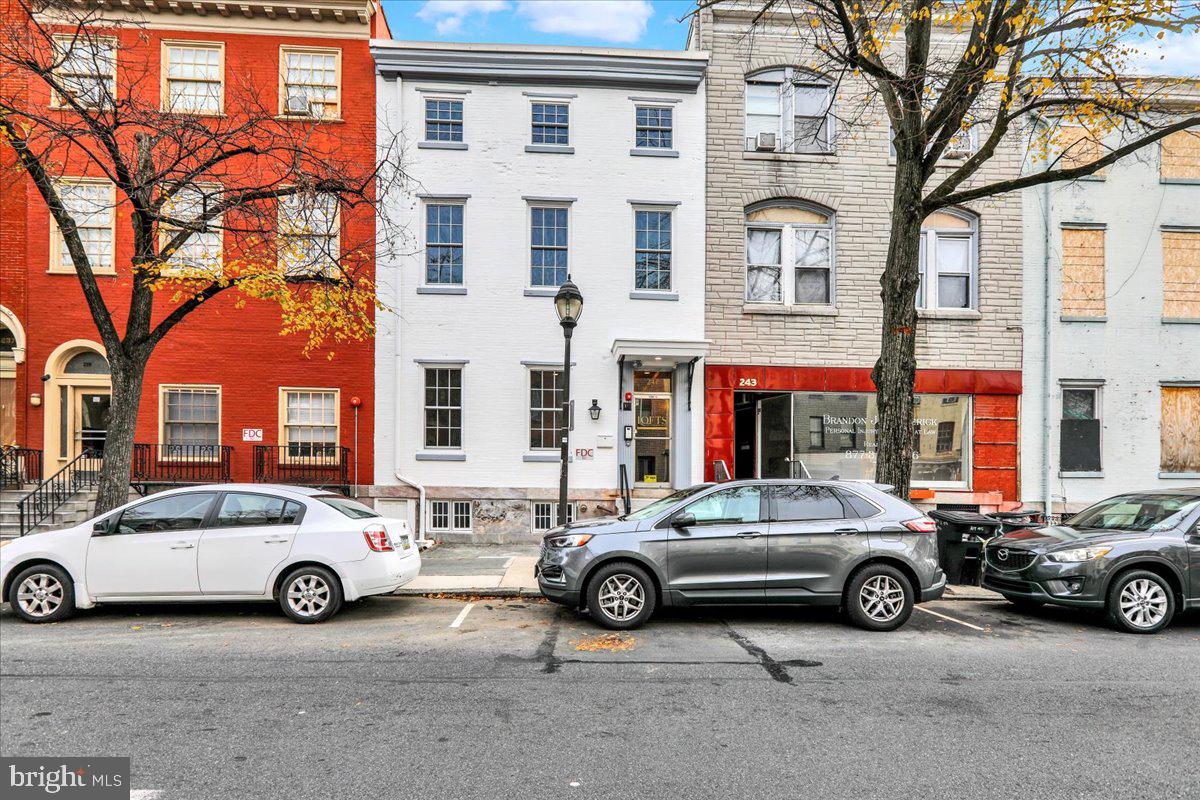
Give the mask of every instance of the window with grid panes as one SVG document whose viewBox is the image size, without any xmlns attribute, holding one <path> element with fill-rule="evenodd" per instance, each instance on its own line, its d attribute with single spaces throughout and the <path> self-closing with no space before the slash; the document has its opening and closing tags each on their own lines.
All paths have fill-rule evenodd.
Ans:
<svg viewBox="0 0 1200 800">
<path fill-rule="evenodd" d="M 564 103 L 532 103 L 532 144 L 561 145 L 569 145 L 569 105 Z"/>
<path fill-rule="evenodd" d="M 282 51 L 283 67 L 283 104 L 282 113 L 289 115 L 309 116 L 319 118 L 336 118 L 340 115 L 339 56 L 338 52 L 295 49 L 286 48 Z"/>
<path fill-rule="evenodd" d="M 562 410 L 562 374 L 561 370 L 539 369 L 531 369 L 530 374 L 530 449 L 551 449 L 558 448 L 561 442 Z"/>
<path fill-rule="evenodd" d="M 426 283 L 437 285 L 459 285 L 463 283 L 463 206 L 459 204 L 428 204 L 426 208 Z"/>
<path fill-rule="evenodd" d="M 532 505 L 532 529 L 536 532 L 544 532 L 550 530 L 558 525 L 558 517 L 559 503 L 550 501 L 534 501 Z M 566 507 L 566 523 L 575 522 L 577 503 L 569 502 Z"/>
<path fill-rule="evenodd" d="M 116 39 L 81 35 L 76 37 L 70 36 L 58 36 L 54 38 L 54 47 L 57 65 L 52 72 L 68 96 L 84 107 L 97 107 L 103 104 L 111 104 L 115 94 L 115 79 L 117 50 Z M 56 105 L 66 105 L 69 99 L 61 96 L 56 92 L 53 97 Z"/>
<path fill-rule="evenodd" d="M 218 44 L 189 44 L 166 44 L 165 110 L 178 113 L 218 114 L 221 110 L 223 90 L 222 57 L 222 47 Z"/>
<path fill-rule="evenodd" d="M 436 141 L 459 142 L 463 141 L 463 100 L 426 98 L 425 103 L 425 141 Z"/>
<path fill-rule="evenodd" d="M 462 400 L 461 369 L 448 367 L 430 367 L 425 369 L 424 440 L 426 448 L 462 448 Z"/>
<path fill-rule="evenodd" d="M 671 269 L 672 243 L 672 215 L 670 211 L 660 210 L 636 210 L 635 215 L 635 288 L 641 290 L 657 290 L 668 291 L 672 288 Z"/>
<path fill-rule="evenodd" d="M 637 106 L 636 111 L 636 126 L 635 147 L 642 148 L 650 148 L 671 149 L 673 142 L 673 109 L 669 108 L 657 107 Z"/>
<path fill-rule="evenodd" d="M 162 399 L 162 422 L 164 450 L 166 455 L 203 456 L 214 457 L 219 440 L 220 390 L 216 387 L 170 387 L 163 390 Z"/>
<path fill-rule="evenodd" d="M 223 249 L 222 218 L 218 216 L 207 220 L 202 219 L 208 208 L 219 201 L 220 186 L 183 186 L 162 207 L 161 213 L 164 218 L 160 223 L 160 243 L 164 248 L 182 231 L 189 231 L 187 239 L 169 255 L 167 261 L 167 270 L 173 270 L 211 274 L 219 273 L 222 267 Z"/>
<path fill-rule="evenodd" d="M 284 440 L 289 458 L 333 458 L 337 456 L 338 437 L 337 392 L 329 390 L 285 390 Z"/>
<path fill-rule="evenodd" d="M 57 183 L 57 189 L 65 209 L 76 224 L 78 236 L 93 270 L 112 271 L 114 267 L 113 223 L 114 201 L 112 185 L 106 182 L 62 180 Z M 74 264 L 64 239 L 58 235 L 60 263 L 63 269 L 74 269 Z"/>
<path fill-rule="evenodd" d="M 534 287 L 557 287 L 565 283 L 568 270 L 568 209 L 564 207 L 532 207 L 531 212 L 531 272 L 530 285 Z"/>
<path fill-rule="evenodd" d="M 455 500 L 430 500 L 429 505 L 429 530 L 443 532 L 450 531 L 470 531 L 472 527 L 472 502 Z"/>
<path fill-rule="evenodd" d="M 326 193 L 289 195 L 278 200 L 279 216 L 277 244 L 279 262 L 286 275 L 335 275 L 340 254 L 340 234 L 337 196 Z"/>
</svg>

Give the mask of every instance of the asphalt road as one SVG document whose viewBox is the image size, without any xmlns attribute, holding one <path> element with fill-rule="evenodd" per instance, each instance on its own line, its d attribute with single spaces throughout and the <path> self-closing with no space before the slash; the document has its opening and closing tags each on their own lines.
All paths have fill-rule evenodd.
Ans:
<svg viewBox="0 0 1200 800">
<path fill-rule="evenodd" d="M 1086 613 L 1049 609 L 1030 615 L 997 603 L 940 602 L 919 609 L 904 630 L 873 635 L 845 627 L 831 611 L 809 609 L 739 609 L 663 615 L 628 638 L 597 639 L 599 631 L 570 611 L 532 601 L 479 601 L 463 617 L 464 601 L 386 597 L 353 605 L 328 624 L 309 627 L 287 623 L 272 606 L 164 606 L 94 610 L 54 626 L 29 626 L 0 611 L 0 751 L 7 755 L 130 755 L 134 787 L 158 798 L 562 798 L 1054 798 L 1197 798 L 1200 789 L 1200 614 L 1181 618 L 1164 634 L 1149 638 L 1117 634 Z"/>
</svg>

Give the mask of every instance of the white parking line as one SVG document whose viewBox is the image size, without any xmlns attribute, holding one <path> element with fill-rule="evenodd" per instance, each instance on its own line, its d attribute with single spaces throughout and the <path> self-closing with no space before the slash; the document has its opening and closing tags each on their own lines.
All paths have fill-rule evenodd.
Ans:
<svg viewBox="0 0 1200 800">
<path fill-rule="evenodd" d="M 162 790 L 142 789 L 130 789 L 130 800 L 156 800 L 162 796 Z"/>
<path fill-rule="evenodd" d="M 973 624 L 922 606 L 915 606 L 916 609 L 935 616 L 945 620 L 951 621 L 977 631 L 984 632 L 986 629 Z"/>
<path fill-rule="evenodd" d="M 467 604 L 461 611 L 455 619 L 449 626 L 451 629 L 455 629 L 459 628 L 469 613 L 476 604 L 473 602 Z"/>
</svg>

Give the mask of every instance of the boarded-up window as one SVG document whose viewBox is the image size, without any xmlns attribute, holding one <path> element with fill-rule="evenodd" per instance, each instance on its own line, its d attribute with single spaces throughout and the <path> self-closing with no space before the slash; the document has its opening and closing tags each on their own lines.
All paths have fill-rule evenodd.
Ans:
<svg viewBox="0 0 1200 800">
<path fill-rule="evenodd" d="M 1200 473 L 1200 386 L 1175 387 L 1163 386 L 1161 392 L 1161 471 L 1169 473 Z"/>
<path fill-rule="evenodd" d="M 1105 293 L 1105 231 L 1100 229 L 1063 228 L 1062 233 L 1062 312 L 1063 316 L 1100 317 L 1106 314 Z"/>
<path fill-rule="evenodd" d="M 1166 231 L 1162 232 L 1164 300 L 1163 317 L 1179 319 L 1200 319 L 1200 230 L 1192 231 Z"/>
<path fill-rule="evenodd" d="M 1058 129 L 1055 140 L 1061 150 L 1061 157 L 1057 165 L 1061 168 L 1072 168 L 1087 165 L 1103 157 L 1107 153 L 1100 138 L 1082 126 L 1064 126 Z M 1097 171 L 1096 175 L 1104 175 L 1108 168 Z"/>
<path fill-rule="evenodd" d="M 1200 131 L 1179 131 L 1168 136 L 1161 140 L 1160 177 L 1164 180 L 1181 180 L 1200 181 Z"/>
</svg>

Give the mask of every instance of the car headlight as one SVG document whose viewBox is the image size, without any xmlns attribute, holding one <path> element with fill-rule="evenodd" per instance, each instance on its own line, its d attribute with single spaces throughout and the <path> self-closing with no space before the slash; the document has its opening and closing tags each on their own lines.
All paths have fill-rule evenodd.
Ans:
<svg viewBox="0 0 1200 800">
<path fill-rule="evenodd" d="M 589 534 L 569 534 L 565 535 L 555 536 L 546 539 L 546 543 L 549 547 L 556 548 L 571 548 L 583 546 L 593 537 Z"/>
<path fill-rule="evenodd" d="M 1054 552 L 1047 554 L 1049 560 L 1059 563 L 1074 563 L 1094 560 L 1102 557 L 1111 551 L 1113 547 L 1103 546 L 1087 547 Z"/>
</svg>

